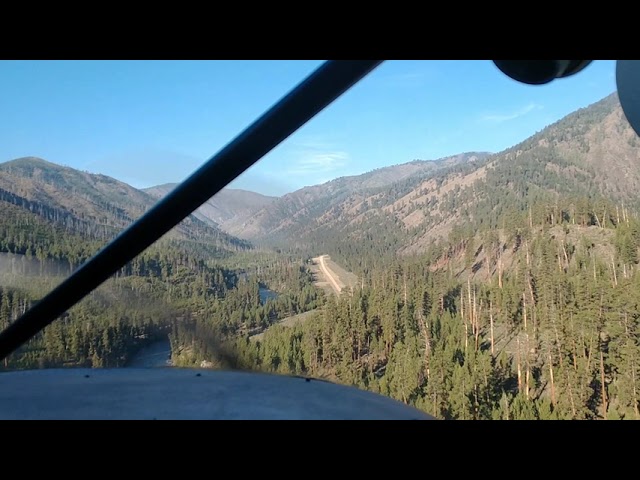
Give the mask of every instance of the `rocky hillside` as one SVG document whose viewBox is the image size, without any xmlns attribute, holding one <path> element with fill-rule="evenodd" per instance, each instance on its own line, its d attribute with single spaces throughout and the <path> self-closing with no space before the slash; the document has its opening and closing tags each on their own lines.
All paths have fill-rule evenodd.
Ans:
<svg viewBox="0 0 640 480">
<path fill-rule="evenodd" d="M 489 156 L 466 157 L 463 161 L 441 161 L 440 166 L 427 171 L 422 170 L 384 186 L 363 186 L 357 189 L 340 188 L 340 181 L 300 190 L 273 202 L 268 209 L 257 213 L 242 232 L 249 238 L 259 238 L 271 243 L 330 253 L 347 252 L 360 255 L 360 247 L 365 244 L 381 253 L 422 251 L 435 241 L 447 238 L 456 227 L 465 226 L 477 229 L 499 226 L 505 217 L 525 211 L 535 204 L 539 210 L 544 204 L 557 210 L 560 203 L 571 209 L 579 209 L 583 201 L 608 201 L 619 210 L 638 206 L 637 190 L 640 185 L 640 143 L 624 117 L 616 95 L 612 94 L 601 101 L 573 113 L 512 148 Z M 600 210 L 603 215 L 613 213 Z"/>
<path fill-rule="evenodd" d="M 403 164 L 378 169 L 358 176 L 342 177 L 323 184 L 303 188 L 278 199 L 243 222 L 237 222 L 229 232 L 242 238 L 271 240 L 272 243 L 288 244 L 291 239 L 312 235 L 317 227 L 327 227 L 335 223 L 349 223 L 357 219 L 366 202 L 372 203 L 372 208 L 377 208 L 402 193 L 408 192 L 423 179 L 431 177 L 439 172 L 462 165 L 472 165 L 485 159 L 489 153 L 470 152 L 432 161 L 418 160 Z"/>
</svg>

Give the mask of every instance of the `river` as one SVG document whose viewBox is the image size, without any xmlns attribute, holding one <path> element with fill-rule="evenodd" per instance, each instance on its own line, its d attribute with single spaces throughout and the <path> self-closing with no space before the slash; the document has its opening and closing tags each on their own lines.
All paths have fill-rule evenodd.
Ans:
<svg viewBox="0 0 640 480">
<path fill-rule="evenodd" d="M 124 368 L 152 368 L 171 367 L 171 347 L 169 339 L 154 342 L 142 348 L 135 354 L 132 357 Z M 269 299 L 276 298 L 278 293 L 266 288 L 261 287 L 259 291 L 261 303 L 263 304 Z"/>
<path fill-rule="evenodd" d="M 171 346 L 169 340 L 165 338 L 165 340 L 154 342 L 140 349 L 131 359 L 126 366 L 128 368 L 148 368 L 171 367 Z"/>
<path fill-rule="evenodd" d="M 269 299 L 273 299 L 278 297 L 278 293 L 263 287 L 260 287 L 259 289 L 260 303 L 264 305 Z"/>
</svg>

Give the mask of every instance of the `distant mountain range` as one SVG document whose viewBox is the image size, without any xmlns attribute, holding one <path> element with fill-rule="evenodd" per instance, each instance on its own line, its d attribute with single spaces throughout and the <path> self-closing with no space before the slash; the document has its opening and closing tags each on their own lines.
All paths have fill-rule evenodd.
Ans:
<svg viewBox="0 0 640 480">
<path fill-rule="evenodd" d="M 318 185 L 306 187 L 283 196 L 262 209 L 251 212 L 227 224 L 227 232 L 242 238 L 252 239 L 267 238 L 287 241 L 284 237 L 290 234 L 296 236 L 298 231 L 324 221 L 334 208 L 343 213 L 353 198 L 361 197 L 369 192 L 382 192 L 385 188 L 428 177 L 441 170 L 457 165 L 477 162 L 487 157 L 488 153 L 470 152 L 433 161 L 417 160 L 408 163 L 381 168 L 361 175 L 343 177 Z"/>
<path fill-rule="evenodd" d="M 209 238 L 230 245 L 247 244 L 241 239 L 267 244 L 302 247 L 319 252 L 333 241 L 356 242 L 369 237 L 383 238 L 385 247 L 399 251 L 417 251 L 436 239 L 446 237 L 455 226 L 481 218 L 494 222 L 508 208 L 524 208 L 536 199 L 564 196 L 598 196 L 630 206 L 637 205 L 640 186 L 640 142 L 624 118 L 616 95 L 612 94 L 599 102 L 571 114 L 521 143 L 501 153 L 469 152 L 433 161 L 416 161 L 378 169 L 358 176 L 342 177 L 320 185 L 306 187 L 278 198 L 238 189 L 224 189 L 205 204 L 172 234 L 179 237 L 204 239 Z M 107 176 L 85 173 L 30 156 L 0 164 L 0 200 L 58 221 L 98 226 L 116 231 L 128 225 L 177 184 L 167 184 L 139 190 Z"/>
<path fill-rule="evenodd" d="M 400 251 L 418 251 L 439 238 L 445 238 L 456 225 L 463 225 L 482 218 L 495 222 L 508 209 L 526 209 L 532 202 L 569 197 L 603 198 L 629 206 L 638 206 L 638 192 L 640 188 L 640 142 L 624 117 L 616 93 L 590 106 L 578 110 L 517 145 L 497 154 L 468 153 L 431 162 L 418 161 L 377 170 L 360 176 L 340 178 L 324 184 L 301 189 L 270 202 L 268 206 L 226 224 L 229 233 L 240 237 L 278 245 L 292 245 L 322 251 L 333 242 L 358 242 L 368 237 L 380 239 L 385 248 Z"/>
<path fill-rule="evenodd" d="M 223 230 L 230 231 L 234 230 L 234 225 L 238 222 L 251 217 L 254 213 L 266 207 L 277 198 L 249 191 L 238 189 L 231 189 L 225 188 L 208 201 L 194 213 L 194 216 L 206 222 L 211 222 Z M 178 183 L 169 183 L 144 189 L 143 191 L 157 199 L 163 197 L 176 187 Z"/>
</svg>

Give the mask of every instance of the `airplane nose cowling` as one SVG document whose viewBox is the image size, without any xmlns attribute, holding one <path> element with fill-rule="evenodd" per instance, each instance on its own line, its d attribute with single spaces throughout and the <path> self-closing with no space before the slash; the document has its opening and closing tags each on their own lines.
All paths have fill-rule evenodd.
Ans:
<svg viewBox="0 0 640 480">
<path fill-rule="evenodd" d="M 149 419 L 195 420 L 200 419 L 287 420 L 430 420 L 434 418 L 414 408 L 381 395 L 325 381 L 306 378 L 246 372 L 164 368 L 128 369 L 51 369 L 0 373 L 0 419 L 98 419 L 102 420 Z"/>
</svg>

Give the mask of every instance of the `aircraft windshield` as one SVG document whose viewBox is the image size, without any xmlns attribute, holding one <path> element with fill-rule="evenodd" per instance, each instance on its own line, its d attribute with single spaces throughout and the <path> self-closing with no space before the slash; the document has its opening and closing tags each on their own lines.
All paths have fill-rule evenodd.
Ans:
<svg viewBox="0 0 640 480">
<path fill-rule="evenodd" d="M 640 419 L 637 379 L 640 368 L 638 292 L 640 284 L 640 227 L 638 198 L 640 141 L 624 116 L 616 92 L 615 61 L 597 60 L 575 75 L 538 87 L 515 82 L 488 61 L 386 61 L 353 79 L 354 86 L 313 117 L 277 147 L 123 267 L 2 362 L 0 371 L 60 368 L 192 368 L 254 371 L 319 378 L 385 395 L 441 419 Z M 171 193 L 198 168 L 324 62 L 320 61 L 1 61 L 0 102 L 6 113 L 0 120 L 0 327 L 7 328 L 112 240 Z M 221 167 L 189 191 L 202 192 L 225 174 Z M 238 166 L 263 146 L 258 140 L 233 158 Z M 289 117 L 306 113 L 292 108 Z"/>
</svg>

